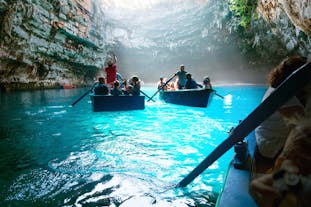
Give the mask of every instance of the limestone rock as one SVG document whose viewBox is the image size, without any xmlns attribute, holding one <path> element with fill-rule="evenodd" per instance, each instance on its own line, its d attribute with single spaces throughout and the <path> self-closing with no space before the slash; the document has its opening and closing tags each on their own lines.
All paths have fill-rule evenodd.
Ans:
<svg viewBox="0 0 311 207">
<path fill-rule="evenodd" d="M 53 88 L 68 84 L 79 86 L 87 84 L 92 81 L 94 76 L 102 66 L 105 60 L 106 49 L 102 43 L 105 37 L 99 34 L 106 34 L 102 31 L 106 28 L 101 28 L 95 33 L 90 31 L 94 30 L 95 24 L 92 19 L 96 19 L 96 15 L 101 15 L 97 8 L 97 13 L 92 11 L 93 6 L 90 0 L 61 0 L 43 1 L 19 0 L 15 1 L 5 0 L 0 0 L 0 21 L 1 25 L 0 38 L 0 83 L 1 89 L 24 89 Z"/>
</svg>

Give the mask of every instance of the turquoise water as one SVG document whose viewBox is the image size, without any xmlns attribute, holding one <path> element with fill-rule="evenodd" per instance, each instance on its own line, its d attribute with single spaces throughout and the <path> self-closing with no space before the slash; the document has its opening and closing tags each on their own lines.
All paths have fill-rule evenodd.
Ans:
<svg viewBox="0 0 311 207">
<path fill-rule="evenodd" d="M 173 206 L 179 207 L 188 206 L 214 206 L 226 173 L 228 164 L 233 154 L 232 150 L 228 152 L 205 171 L 184 189 L 170 188 L 182 179 L 220 143 L 228 136 L 228 131 L 244 118 L 258 105 L 266 88 L 258 86 L 234 86 L 232 87 L 216 87 L 217 92 L 225 97 L 212 96 L 208 108 L 195 108 L 162 103 L 156 95 L 156 102 L 146 102 L 145 110 L 121 112 L 92 112 L 89 98 L 86 97 L 73 107 L 69 106 L 84 93 L 86 89 L 58 90 L 50 90 L 1 94 L 0 149 L 1 154 L 0 161 L 0 206 L 112 206 L 130 207 L 135 206 L 156 206 L 160 207 Z M 151 96 L 156 90 L 150 87 L 144 87 L 143 91 Z"/>
</svg>

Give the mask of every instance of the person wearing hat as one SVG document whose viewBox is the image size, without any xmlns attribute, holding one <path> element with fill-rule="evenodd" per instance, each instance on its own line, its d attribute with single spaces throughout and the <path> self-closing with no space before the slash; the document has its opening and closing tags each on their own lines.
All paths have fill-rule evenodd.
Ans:
<svg viewBox="0 0 311 207">
<path fill-rule="evenodd" d="M 109 59 L 107 63 L 108 65 L 109 66 L 105 68 L 106 75 L 106 79 L 107 85 L 110 85 L 108 86 L 112 87 L 117 78 L 117 58 L 115 54 L 113 54 L 113 60 L 111 59 Z"/>
</svg>

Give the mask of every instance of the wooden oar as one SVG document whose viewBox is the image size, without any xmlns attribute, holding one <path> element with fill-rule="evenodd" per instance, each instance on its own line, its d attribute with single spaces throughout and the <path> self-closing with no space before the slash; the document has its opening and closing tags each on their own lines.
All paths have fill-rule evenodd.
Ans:
<svg viewBox="0 0 311 207">
<path fill-rule="evenodd" d="M 74 102 L 70 105 L 74 106 L 76 104 L 88 94 L 89 94 L 89 92 L 93 90 L 94 86 L 92 88 L 87 91 Z"/>
<path fill-rule="evenodd" d="M 219 95 L 216 91 L 217 90 L 213 90 L 214 94 L 218 96 L 223 99 L 224 99 L 224 96 Z"/>
<path fill-rule="evenodd" d="M 235 128 L 226 140 L 225 140 L 218 146 L 193 170 L 182 180 L 175 187 L 185 187 L 191 182 L 207 168 L 212 164 L 220 157 L 238 142 L 241 141 L 260 124 L 272 114 L 290 98 L 293 96 L 310 81 L 311 75 L 311 61 L 297 70 L 292 74 L 272 93 L 252 112 Z"/>
<path fill-rule="evenodd" d="M 141 90 L 139 90 L 140 92 L 146 96 L 146 97 L 154 102 L 156 101 L 153 99 Z"/>
<path fill-rule="evenodd" d="M 174 74 L 171 78 L 162 85 L 155 93 L 156 94 L 152 94 L 154 95 L 152 96 L 146 101 L 148 102 L 160 91 L 174 78 L 176 74 Z"/>
</svg>

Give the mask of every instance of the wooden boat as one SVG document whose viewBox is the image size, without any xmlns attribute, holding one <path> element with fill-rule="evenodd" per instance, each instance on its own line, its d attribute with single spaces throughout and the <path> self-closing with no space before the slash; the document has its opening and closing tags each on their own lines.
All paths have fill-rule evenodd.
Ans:
<svg viewBox="0 0 311 207">
<path fill-rule="evenodd" d="M 246 137 L 245 142 L 235 145 L 235 150 L 236 154 L 230 163 L 228 168 L 227 173 L 223 187 L 221 192 L 217 200 L 216 207 L 228 207 L 226 206 L 235 207 L 245 206 L 250 207 L 257 207 L 257 204 L 249 193 L 249 187 L 251 179 L 253 175 L 252 174 L 254 163 L 254 158 L 256 143 L 254 131 Z"/>
<path fill-rule="evenodd" d="M 160 99 L 168 103 L 176 104 L 181 105 L 197 107 L 205 107 L 207 106 L 210 94 L 213 91 L 210 89 L 185 89 L 183 90 L 164 90 L 160 91 Z"/>
<path fill-rule="evenodd" d="M 145 96 L 127 96 L 123 95 L 119 96 L 105 95 L 95 95 L 94 93 L 90 93 L 90 98 L 92 102 L 93 111 L 95 112 L 104 111 L 120 111 L 137 110 L 141 110 L 145 108 Z"/>
</svg>

